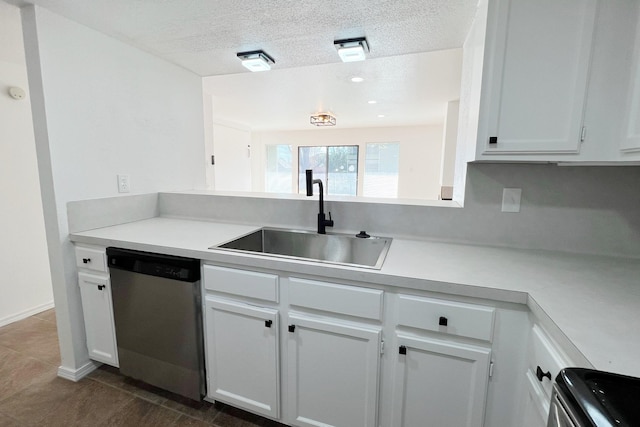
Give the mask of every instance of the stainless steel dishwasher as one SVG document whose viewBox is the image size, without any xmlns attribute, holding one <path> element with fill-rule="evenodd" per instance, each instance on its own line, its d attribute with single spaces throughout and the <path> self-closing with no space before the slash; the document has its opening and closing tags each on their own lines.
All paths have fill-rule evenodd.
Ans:
<svg viewBox="0 0 640 427">
<path fill-rule="evenodd" d="M 122 374 L 195 400 L 200 400 L 205 393 L 202 310 L 200 283 L 200 260 L 115 248 L 106 248 L 111 280 L 114 316 L 120 370 Z"/>
</svg>

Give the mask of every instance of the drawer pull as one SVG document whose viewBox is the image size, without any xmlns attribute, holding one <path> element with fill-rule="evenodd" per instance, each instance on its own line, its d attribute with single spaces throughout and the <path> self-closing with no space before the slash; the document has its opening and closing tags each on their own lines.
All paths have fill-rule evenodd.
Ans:
<svg viewBox="0 0 640 427">
<path fill-rule="evenodd" d="M 102 290 L 107 286 L 103 285 L 98 285 L 98 289 L 101 290 Z"/>
<path fill-rule="evenodd" d="M 91 262 L 91 259 L 89 258 L 83 258 L 82 260 L 84 264 L 87 264 Z"/>
<path fill-rule="evenodd" d="M 291 334 L 292 333 L 295 331 L 295 325 L 290 325 L 288 326 L 288 330 Z"/>
<path fill-rule="evenodd" d="M 400 346 L 399 347 L 399 354 L 402 355 L 406 355 L 407 351 L 407 350 L 406 346 L 402 345 Z"/>
<path fill-rule="evenodd" d="M 272 320 L 266 320 L 265 323 L 265 327 L 270 328 L 271 328 L 272 324 Z"/>
<path fill-rule="evenodd" d="M 448 319 L 446 317 L 442 316 L 440 317 L 439 318 L 439 325 L 442 326 L 447 326 L 448 324 Z"/>
<path fill-rule="evenodd" d="M 551 382 L 551 374 L 548 370 L 546 373 L 539 367 L 541 366 L 537 366 L 536 372 L 536 376 L 539 381 L 542 382 L 544 377 L 548 378 Z"/>
</svg>

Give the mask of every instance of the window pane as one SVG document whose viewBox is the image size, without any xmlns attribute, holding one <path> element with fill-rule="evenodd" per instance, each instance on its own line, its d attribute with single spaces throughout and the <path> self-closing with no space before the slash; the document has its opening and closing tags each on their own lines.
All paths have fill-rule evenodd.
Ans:
<svg viewBox="0 0 640 427">
<path fill-rule="evenodd" d="M 399 143 L 368 143 L 366 147 L 363 189 L 364 196 L 375 197 L 386 197 L 393 198 L 397 197 L 398 189 L 399 153 Z"/>
<path fill-rule="evenodd" d="M 266 150 L 265 192 L 277 193 L 292 193 L 292 147 L 289 145 L 268 145 Z"/>
<path fill-rule="evenodd" d="M 358 146 L 332 146 L 328 148 L 328 178 L 327 182 L 328 194 L 335 195 L 357 195 L 358 155 Z"/>
<path fill-rule="evenodd" d="M 326 186 L 327 180 L 326 174 L 327 170 L 326 166 L 327 160 L 327 147 L 299 147 L 298 151 L 299 155 L 299 167 L 298 192 L 301 194 L 306 194 L 306 176 L 305 171 L 312 168 L 314 179 L 321 179 Z"/>
</svg>

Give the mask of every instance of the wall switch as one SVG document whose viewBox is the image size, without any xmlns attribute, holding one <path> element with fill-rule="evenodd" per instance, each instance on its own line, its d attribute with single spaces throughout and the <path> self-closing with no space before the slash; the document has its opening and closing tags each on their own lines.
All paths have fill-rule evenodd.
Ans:
<svg viewBox="0 0 640 427">
<path fill-rule="evenodd" d="M 130 191 L 130 176 L 128 175 L 117 175 L 118 185 L 118 192 L 121 193 L 129 193 Z"/>
<path fill-rule="evenodd" d="M 518 188 L 503 188 L 502 208 L 502 212 L 510 212 L 515 213 L 520 212 L 520 208 L 521 200 L 522 189 Z"/>
</svg>

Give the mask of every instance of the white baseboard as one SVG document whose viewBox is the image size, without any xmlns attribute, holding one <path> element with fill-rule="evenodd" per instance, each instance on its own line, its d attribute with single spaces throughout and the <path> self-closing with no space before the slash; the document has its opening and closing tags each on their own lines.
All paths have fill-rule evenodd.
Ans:
<svg viewBox="0 0 640 427">
<path fill-rule="evenodd" d="M 57 375 L 62 378 L 73 381 L 73 382 L 77 382 L 98 368 L 102 363 L 90 361 L 86 363 L 86 364 L 75 370 L 61 365 L 58 369 Z"/>
<path fill-rule="evenodd" d="M 0 327 L 7 325 L 26 318 L 45 311 L 50 309 L 54 307 L 54 303 L 55 302 L 51 301 L 23 311 L 0 319 Z"/>
</svg>

